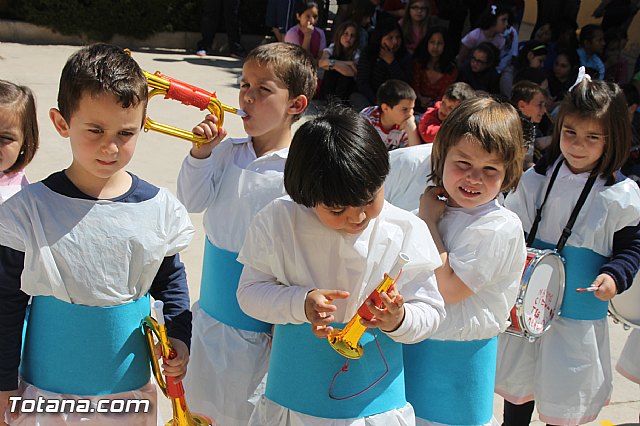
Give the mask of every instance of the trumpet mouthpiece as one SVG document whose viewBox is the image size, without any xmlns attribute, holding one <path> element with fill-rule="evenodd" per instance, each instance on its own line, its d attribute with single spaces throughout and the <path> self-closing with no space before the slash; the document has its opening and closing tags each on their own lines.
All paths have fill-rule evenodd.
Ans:
<svg viewBox="0 0 640 426">
<path fill-rule="evenodd" d="M 237 109 L 236 112 L 237 115 L 241 117 L 246 117 L 247 115 L 247 113 L 240 109 Z"/>
<path fill-rule="evenodd" d="M 397 278 L 400 273 L 402 269 L 409 261 L 409 257 L 406 253 L 402 252 L 400 252 L 390 272 L 389 271 L 389 276 L 393 278 Z"/>
</svg>

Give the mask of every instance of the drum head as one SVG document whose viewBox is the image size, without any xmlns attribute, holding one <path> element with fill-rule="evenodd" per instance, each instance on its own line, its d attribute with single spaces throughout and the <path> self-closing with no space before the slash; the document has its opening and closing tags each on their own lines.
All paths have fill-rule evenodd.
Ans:
<svg viewBox="0 0 640 426">
<path fill-rule="evenodd" d="M 551 322 L 556 316 L 561 305 L 565 280 L 564 265 L 561 257 L 553 251 L 544 251 L 544 253 L 538 253 L 535 259 L 533 259 L 525 272 L 523 279 L 527 279 L 527 287 L 523 302 L 523 309 L 524 325 L 529 335 L 536 337 L 542 335 L 548 328 Z"/>
<path fill-rule="evenodd" d="M 609 303 L 609 311 L 615 319 L 629 326 L 633 327 L 640 328 L 640 273 L 635 276 L 632 286 L 623 293 L 615 296 Z"/>
</svg>

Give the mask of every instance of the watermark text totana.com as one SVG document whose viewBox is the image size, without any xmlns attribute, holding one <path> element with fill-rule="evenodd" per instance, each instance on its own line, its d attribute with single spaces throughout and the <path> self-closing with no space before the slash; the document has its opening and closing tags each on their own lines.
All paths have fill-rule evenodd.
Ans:
<svg viewBox="0 0 640 426">
<path fill-rule="evenodd" d="M 36 399 L 25 399 L 19 396 L 10 396 L 10 412 L 33 413 L 148 413 L 150 409 L 150 401 L 145 399 L 102 399 L 98 400 L 80 399 L 47 399 L 41 396 Z"/>
</svg>

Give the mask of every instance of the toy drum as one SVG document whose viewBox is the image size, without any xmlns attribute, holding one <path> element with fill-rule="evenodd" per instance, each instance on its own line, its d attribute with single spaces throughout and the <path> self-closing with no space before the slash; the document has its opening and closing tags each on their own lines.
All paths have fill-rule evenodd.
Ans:
<svg viewBox="0 0 640 426">
<path fill-rule="evenodd" d="M 532 341 L 541 336 L 549 327 L 552 321 L 559 312 L 563 297 L 565 285 L 565 271 L 563 258 L 554 250 L 541 250 L 527 247 L 527 258 L 516 302 L 510 313 L 510 325 L 505 332 L 511 334 L 527 338 Z"/>
<path fill-rule="evenodd" d="M 640 328 L 640 272 L 635 277 L 632 286 L 623 293 L 614 297 L 609 303 L 609 312 L 615 323 L 621 322 L 626 330 L 631 327 Z"/>
</svg>

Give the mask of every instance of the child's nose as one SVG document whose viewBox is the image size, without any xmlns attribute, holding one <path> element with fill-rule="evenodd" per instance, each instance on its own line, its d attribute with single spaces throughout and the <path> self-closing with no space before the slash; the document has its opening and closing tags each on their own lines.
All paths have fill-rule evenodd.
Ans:
<svg viewBox="0 0 640 426">
<path fill-rule="evenodd" d="M 364 209 L 364 208 L 360 209 L 354 209 L 354 210 L 350 218 L 350 222 L 353 223 L 359 223 L 366 219 L 366 213 Z"/>
</svg>

